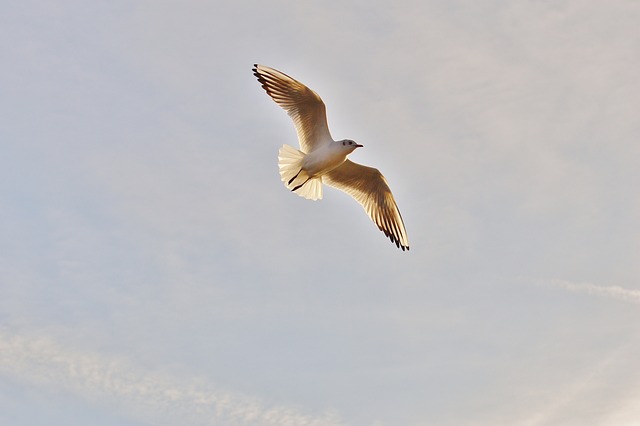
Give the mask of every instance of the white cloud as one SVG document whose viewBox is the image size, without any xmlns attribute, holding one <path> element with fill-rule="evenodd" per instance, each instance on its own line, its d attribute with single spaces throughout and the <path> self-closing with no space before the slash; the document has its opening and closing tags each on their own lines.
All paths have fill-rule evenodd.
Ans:
<svg viewBox="0 0 640 426">
<path fill-rule="evenodd" d="M 555 286 L 563 288 L 570 291 L 610 297 L 634 303 L 640 304 L 640 290 L 636 290 L 625 288 L 618 286 L 603 286 L 585 282 L 581 283 L 577 283 L 559 279 L 553 279 L 549 282 Z"/>
<path fill-rule="evenodd" d="M 156 424 L 225 425 L 299 425 L 318 426 L 343 424 L 332 414 L 306 415 L 294 408 L 280 405 L 268 405 L 259 399 L 238 393 L 222 391 L 197 379 L 178 377 L 146 369 L 123 358 L 71 349 L 46 337 L 11 334 L 5 330 L 0 332 L 0 375 L 9 377 L 16 381 L 47 389 L 64 390 L 90 403 L 108 404 L 136 418 Z"/>
<path fill-rule="evenodd" d="M 588 424 L 599 425 L 638 425 L 636 416 L 634 421 L 633 414 L 638 412 L 637 391 L 638 375 L 633 371 L 625 371 L 630 361 L 635 359 L 635 349 L 628 347 L 620 347 L 604 353 L 601 359 L 591 365 L 579 376 L 574 377 L 571 381 L 558 383 L 555 395 L 545 403 L 531 409 L 516 423 L 525 426 L 540 426 L 553 424 L 572 425 L 585 424 L 585 417 L 577 418 L 576 413 L 589 416 Z M 603 391 L 611 386 L 612 378 L 620 374 L 626 374 L 625 379 L 605 393 Z"/>
</svg>

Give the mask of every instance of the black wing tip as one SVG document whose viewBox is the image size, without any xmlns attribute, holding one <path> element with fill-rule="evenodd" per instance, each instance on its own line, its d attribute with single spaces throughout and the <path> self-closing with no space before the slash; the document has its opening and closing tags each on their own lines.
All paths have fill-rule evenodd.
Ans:
<svg viewBox="0 0 640 426">
<path fill-rule="evenodd" d="M 261 73 L 259 69 L 259 64 L 254 64 L 252 70 L 253 71 L 253 75 L 259 78 L 261 78 Z"/>
<path fill-rule="evenodd" d="M 262 72 L 257 68 L 259 64 L 254 64 L 254 68 L 252 68 L 253 74 L 262 85 L 262 86 L 266 91 L 267 89 L 268 82 L 267 80 Z"/>
<path fill-rule="evenodd" d="M 390 239 L 390 241 L 396 245 L 396 247 L 402 249 L 402 251 L 408 251 L 410 250 L 410 246 L 401 244 L 400 239 L 394 235 L 394 234 L 380 226 L 378 226 L 379 230 L 384 233 L 385 236 Z"/>
<path fill-rule="evenodd" d="M 389 238 L 391 242 L 395 244 L 397 248 L 399 248 L 403 251 L 409 251 L 410 247 L 407 245 L 403 245 L 397 237 L 389 232 L 381 228 L 379 229 Z"/>
<path fill-rule="evenodd" d="M 257 79 L 263 89 L 268 92 L 268 88 L 267 86 L 268 84 L 266 80 L 262 74 L 256 69 L 254 67 L 253 72 L 253 74 Z"/>
<path fill-rule="evenodd" d="M 402 249 L 403 253 L 405 251 L 409 251 L 410 249 L 410 248 L 407 244 L 407 246 L 397 243 L 396 242 L 397 247 Z"/>
<path fill-rule="evenodd" d="M 408 245 L 406 246 L 402 244 L 398 241 L 394 241 L 398 249 L 399 247 L 403 252 L 405 251 L 409 251 L 410 249 L 410 247 Z"/>
<path fill-rule="evenodd" d="M 398 241 L 396 240 L 395 242 L 397 247 L 402 249 L 403 253 L 405 251 L 409 251 L 410 249 L 411 248 L 407 245 L 408 246 L 403 245 Z"/>
<path fill-rule="evenodd" d="M 256 76 L 257 75 L 259 74 L 261 75 L 265 74 L 270 76 L 269 69 L 264 69 L 264 66 L 260 66 L 262 65 L 255 63 L 257 64 L 253 64 L 253 66 L 252 70 Z M 263 67 L 261 70 L 260 67 Z"/>
</svg>

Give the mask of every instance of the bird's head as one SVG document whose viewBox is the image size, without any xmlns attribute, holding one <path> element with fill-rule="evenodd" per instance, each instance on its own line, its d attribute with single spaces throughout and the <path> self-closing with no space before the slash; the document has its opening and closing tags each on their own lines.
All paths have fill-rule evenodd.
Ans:
<svg viewBox="0 0 640 426">
<path fill-rule="evenodd" d="M 341 148 L 349 152 L 349 153 L 355 150 L 356 148 L 363 147 L 363 145 L 357 144 L 354 140 L 345 139 L 337 142 Z"/>
</svg>

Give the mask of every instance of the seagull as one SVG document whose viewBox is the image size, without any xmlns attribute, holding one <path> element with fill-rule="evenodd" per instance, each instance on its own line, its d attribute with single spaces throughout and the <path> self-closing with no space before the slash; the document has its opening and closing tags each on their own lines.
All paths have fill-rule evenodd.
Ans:
<svg viewBox="0 0 640 426">
<path fill-rule="evenodd" d="M 328 128 L 325 105 L 319 95 L 300 82 L 281 72 L 266 66 L 254 64 L 253 72 L 262 87 L 271 98 L 288 113 L 294 123 L 299 141 L 300 150 L 285 144 L 279 150 L 279 170 L 281 179 L 286 187 L 298 195 L 311 200 L 322 199 L 322 183 L 327 184 L 348 194 L 360 203 L 373 222 L 396 246 L 404 251 L 409 249 L 408 238 L 400 212 L 386 180 L 379 170 L 350 161 L 347 157 L 356 149 L 363 146 L 349 139 L 334 141 Z"/>
</svg>

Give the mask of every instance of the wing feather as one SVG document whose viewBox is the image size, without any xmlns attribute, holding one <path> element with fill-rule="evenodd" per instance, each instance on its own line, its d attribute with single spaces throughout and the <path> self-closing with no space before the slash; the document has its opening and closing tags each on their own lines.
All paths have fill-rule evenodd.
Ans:
<svg viewBox="0 0 640 426">
<path fill-rule="evenodd" d="M 283 73 L 272 68 L 261 65 L 255 64 L 253 70 L 254 74 L 264 89 L 271 98 L 288 113 L 295 125 L 300 145 L 301 151 L 308 153 L 314 150 L 323 144 L 330 143 L 332 139 L 328 128 L 326 116 L 326 108 L 321 98 L 312 90 L 303 84 Z"/>
<path fill-rule="evenodd" d="M 365 166 L 346 160 L 341 166 L 323 175 L 323 182 L 345 192 L 350 195 L 360 203 L 371 219 L 384 234 L 402 250 L 409 250 L 409 243 L 402 217 L 386 180 L 382 174 L 377 169 Z"/>
</svg>

